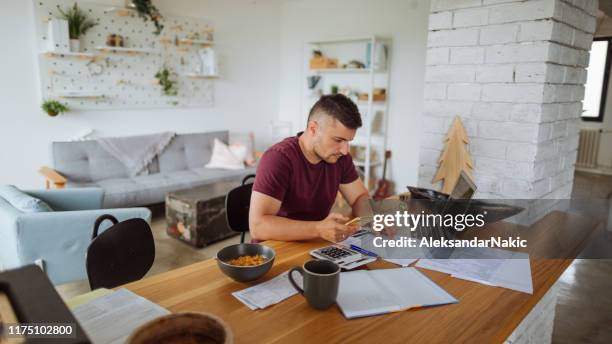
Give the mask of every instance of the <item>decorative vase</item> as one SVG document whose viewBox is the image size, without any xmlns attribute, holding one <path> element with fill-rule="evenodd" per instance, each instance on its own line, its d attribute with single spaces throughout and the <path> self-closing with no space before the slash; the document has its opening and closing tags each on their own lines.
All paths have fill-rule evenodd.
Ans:
<svg viewBox="0 0 612 344">
<path fill-rule="evenodd" d="M 80 40 L 78 39 L 70 39 L 70 51 L 73 52 L 79 52 L 80 50 Z"/>
<path fill-rule="evenodd" d="M 54 117 L 58 115 L 59 113 L 55 111 L 48 111 L 47 113 L 50 117 Z"/>
<path fill-rule="evenodd" d="M 214 76 L 218 73 L 216 57 L 215 52 L 212 48 L 208 47 L 204 47 L 198 51 L 198 55 L 200 59 L 200 71 L 201 75 Z"/>
</svg>

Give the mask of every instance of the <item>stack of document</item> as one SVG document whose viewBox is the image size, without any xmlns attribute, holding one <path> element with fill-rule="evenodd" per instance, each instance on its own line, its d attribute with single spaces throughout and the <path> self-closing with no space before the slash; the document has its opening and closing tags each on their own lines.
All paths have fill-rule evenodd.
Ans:
<svg viewBox="0 0 612 344">
<path fill-rule="evenodd" d="M 401 311 L 412 308 L 433 306 L 454 303 L 459 301 L 424 275 L 415 268 L 396 268 L 398 269 L 362 270 L 340 273 L 340 284 L 337 302 L 345 317 L 349 319 Z"/>
<path fill-rule="evenodd" d="M 75 307 L 73 313 L 91 340 L 97 344 L 120 344 L 124 343 L 131 333 L 140 326 L 149 321 L 164 315 L 171 314 L 168 310 L 142 297 L 137 295 L 126 289 L 123 288 Z"/>
<path fill-rule="evenodd" d="M 456 248 L 448 259 L 422 259 L 415 265 L 418 267 L 442 272 L 450 274 L 454 277 L 488 285 L 497 286 L 531 294 L 533 293 L 532 279 L 529 258 L 528 254 L 491 248 Z"/>
<path fill-rule="evenodd" d="M 248 288 L 232 293 L 232 295 L 252 310 L 263 309 L 280 302 L 298 293 L 295 288 L 290 284 L 288 277 L 288 272 L 285 272 L 272 279 L 252 287 Z M 301 284 L 301 277 L 298 273 L 294 273 L 293 276 L 294 280 L 299 284 Z"/>
</svg>

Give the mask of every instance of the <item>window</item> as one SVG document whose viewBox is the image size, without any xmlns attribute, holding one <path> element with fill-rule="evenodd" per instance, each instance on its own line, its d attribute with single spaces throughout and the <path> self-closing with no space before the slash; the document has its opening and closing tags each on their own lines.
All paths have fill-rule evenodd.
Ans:
<svg viewBox="0 0 612 344">
<path fill-rule="evenodd" d="M 597 121 L 601 122 L 603 118 L 605 107 L 608 84 L 610 69 L 611 44 L 612 38 L 607 38 L 603 39 L 595 39 L 592 44 L 590 55 L 589 64 L 587 70 L 587 80 L 585 86 L 585 93 L 583 107 L 582 119 L 586 121 Z"/>
</svg>

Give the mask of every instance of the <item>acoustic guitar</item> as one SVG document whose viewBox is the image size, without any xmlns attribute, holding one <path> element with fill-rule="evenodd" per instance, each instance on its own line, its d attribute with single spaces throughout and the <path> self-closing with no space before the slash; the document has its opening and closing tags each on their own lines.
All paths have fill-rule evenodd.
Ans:
<svg viewBox="0 0 612 344">
<path fill-rule="evenodd" d="M 391 188 L 390 181 L 386 180 L 386 176 L 387 162 L 391 155 L 391 151 L 387 150 L 385 153 L 385 157 L 383 171 L 382 179 L 378 183 L 378 185 L 373 197 L 376 200 L 381 200 L 391 196 Z"/>
</svg>

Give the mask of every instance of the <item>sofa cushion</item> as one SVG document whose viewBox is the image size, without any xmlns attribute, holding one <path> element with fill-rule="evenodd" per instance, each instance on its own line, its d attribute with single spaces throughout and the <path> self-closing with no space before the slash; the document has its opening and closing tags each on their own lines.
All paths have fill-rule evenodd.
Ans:
<svg viewBox="0 0 612 344">
<path fill-rule="evenodd" d="M 48 204 L 41 200 L 37 198 L 31 196 L 12 185 L 7 185 L 3 186 L 0 186 L 0 196 L 18 210 L 25 213 L 52 212 L 53 210 Z"/>
<path fill-rule="evenodd" d="M 107 179 L 128 177 L 127 171 L 122 163 L 107 152 L 99 145 L 97 141 L 90 140 L 88 141 L 64 142 L 52 142 L 52 148 L 53 166 L 58 172 L 66 177 L 69 181 L 79 183 L 97 181 Z"/>
<path fill-rule="evenodd" d="M 239 170 L 244 169 L 244 158 L 246 154 L 246 147 L 241 157 L 236 156 L 235 151 L 231 149 L 228 145 L 217 139 L 215 139 L 214 142 L 213 153 L 209 163 L 204 166 L 207 168 L 217 168 L 233 170 Z"/>
<path fill-rule="evenodd" d="M 217 138 L 224 142 L 228 142 L 228 131 L 219 131 L 217 132 L 186 134 L 177 135 L 164 151 L 158 158 L 159 170 L 162 173 L 166 173 L 181 170 L 185 170 L 203 167 L 211 158 L 214 138 Z"/>
</svg>

